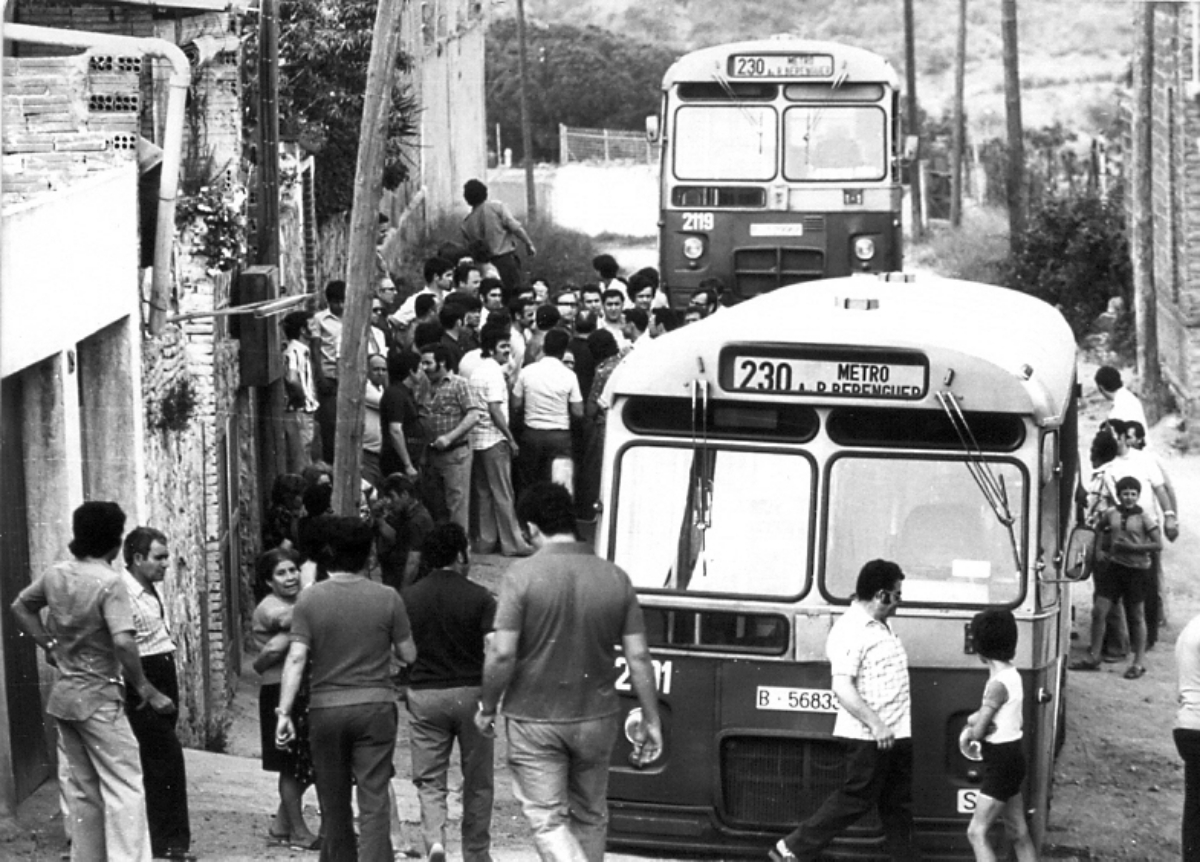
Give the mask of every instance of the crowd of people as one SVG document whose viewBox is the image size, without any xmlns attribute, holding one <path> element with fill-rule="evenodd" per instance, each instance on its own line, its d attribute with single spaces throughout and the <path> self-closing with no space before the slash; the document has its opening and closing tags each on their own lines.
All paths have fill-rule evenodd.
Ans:
<svg viewBox="0 0 1200 862">
<path fill-rule="evenodd" d="M 400 562 L 415 540 L 400 529 L 396 499 L 427 512 L 436 524 L 452 520 L 466 531 L 476 552 L 528 555 L 530 546 L 514 523 L 513 504 L 519 490 L 541 480 L 555 480 L 574 493 L 580 520 L 592 521 L 599 490 L 604 417 L 611 400 L 610 380 L 618 364 L 638 345 L 719 309 L 723 290 L 718 280 L 699 287 L 682 317 L 671 308 L 655 268 L 643 268 L 624 280 L 612 255 L 600 254 L 592 262 L 594 282 L 553 286 L 534 274 L 526 285 L 516 248 L 537 251 L 523 228 L 502 204 L 488 199 L 486 186 L 472 179 L 463 194 L 472 208 L 459 244 L 447 244 L 423 266 L 424 286 L 402 297 L 391 278 L 381 274 L 373 292 L 367 352 L 362 468 L 388 560 L 386 582 L 400 588 L 406 583 Z M 285 429 L 288 470 L 295 477 L 314 464 L 334 464 L 339 366 L 346 283 L 332 280 L 324 290 L 325 307 L 316 312 L 294 311 L 282 320 L 287 398 Z M 299 499 L 293 499 L 294 522 L 299 520 Z M 271 524 L 275 530 L 287 521 L 282 516 Z"/>
</svg>

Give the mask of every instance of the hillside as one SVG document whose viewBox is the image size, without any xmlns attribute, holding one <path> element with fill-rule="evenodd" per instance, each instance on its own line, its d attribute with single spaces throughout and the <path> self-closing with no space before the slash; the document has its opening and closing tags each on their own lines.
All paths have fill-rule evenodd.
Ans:
<svg viewBox="0 0 1200 862">
<path fill-rule="evenodd" d="M 593 24 L 636 38 L 672 44 L 680 53 L 693 48 L 787 31 L 859 45 L 888 56 L 903 74 L 902 0 L 854 0 L 837 4 L 821 0 L 602 0 L 527 0 L 527 13 L 533 21 Z M 1027 0 L 1019 6 L 1024 125 L 1032 129 L 1060 121 L 1069 129 L 1091 134 L 1105 127 L 1116 109 L 1117 89 L 1127 73 L 1132 42 L 1133 5 L 1109 0 Z M 969 3 L 966 84 L 969 120 L 973 138 L 977 141 L 1003 134 L 1004 118 L 999 1 Z M 917 92 L 924 110 L 937 116 L 949 108 L 952 91 L 958 0 L 916 0 Z"/>
</svg>

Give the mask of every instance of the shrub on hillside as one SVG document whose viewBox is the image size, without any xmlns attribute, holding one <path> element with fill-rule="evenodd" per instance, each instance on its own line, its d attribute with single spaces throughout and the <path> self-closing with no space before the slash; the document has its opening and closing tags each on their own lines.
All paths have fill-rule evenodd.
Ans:
<svg viewBox="0 0 1200 862">
<path fill-rule="evenodd" d="M 1087 334 L 1112 297 L 1122 297 L 1126 308 L 1132 308 L 1132 272 L 1120 189 L 1106 197 L 1083 193 L 1047 197 L 1041 205 L 1029 213 L 1027 230 L 1016 245 L 1018 250 L 1010 260 L 1006 280 L 1008 286 L 1036 296 L 1060 308 L 1078 339 Z"/>
<path fill-rule="evenodd" d="M 544 278 L 553 289 L 569 282 L 579 285 L 586 281 L 594 281 L 596 277 L 590 263 L 598 252 L 592 239 L 587 235 L 559 227 L 545 221 L 526 226 L 539 254 L 529 259 L 522 247 L 518 248 L 523 266 L 531 276 Z M 436 255 L 442 244 L 461 244 L 460 217 L 446 217 L 432 226 L 426 239 L 417 245 L 406 247 L 402 275 L 410 289 L 417 290 L 423 283 L 423 266 L 426 259 Z"/>
</svg>

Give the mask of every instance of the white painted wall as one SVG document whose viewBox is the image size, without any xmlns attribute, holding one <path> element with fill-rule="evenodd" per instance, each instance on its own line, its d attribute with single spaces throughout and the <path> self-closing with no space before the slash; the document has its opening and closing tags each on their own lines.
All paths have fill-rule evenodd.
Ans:
<svg viewBox="0 0 1200 862">
<path fill-rule="evenodd" d="M 137 165 L 131 164 L 78 182 L 70 188 L 5 208 L 0 233 L 0 376 L 6 376 L 64 350 L 71 349 L 87 336 L 124 317 L 139 321 L 137 241 Z"/>
<path fill-rule="evenodd" d="M 557 225 L 593 236 L 605 234 L 647 238 L 656 236 L 658 213 L 658 167 L 646 165 L 594 165 L 573 163 L 565 166 L 539 166 L 535 173 L 539 205 Z M 491 172 L 488 179 L 490 197 L 501 200 L 521 219 L 525 218 L 524 172 L 516 167 Z"/>
</svg>

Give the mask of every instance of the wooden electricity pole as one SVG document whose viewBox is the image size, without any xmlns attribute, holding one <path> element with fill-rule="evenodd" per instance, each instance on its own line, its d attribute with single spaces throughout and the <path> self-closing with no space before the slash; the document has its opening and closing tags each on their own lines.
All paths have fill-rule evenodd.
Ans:
<svg viewBox="0 0 1200 862">
<path fill-rule="evenodd" d="M 1002 0 L 1001 22 L 1008 148 L 1008 164 L 1006 182 L 1007 199 L 1009 214 L 1010 248 L 1015 252 L 1025 229 L 1026 218 L 1025 157 L 1024 153 L 1018 51 L 1017 0 Z"/>
<path fill-rule="evenodd" d="M 1131 256 L 1133 273 L 1137 368 L 1149 421 L 1157 420 L 1161 385 L 1157 340 L 1157 308 L 1154 272 L 1154 258 L 1152 146 L 1152 92 L 1154 69 L 1154 40 L 1155 2 L 1136 7 L 1135 19 L 1140 26 L 1136 29 L 1133 70 L 1134 103 L 1131 120 L 1132 165 L 1131 178 L 1132 213 L 1131 236 Z"/>
<path fill-rule="evenodd" d="M 360 481 L 367 360 L 366 354 L 371 300 L 374 284 L 376 239 L 386 141 L 386 121 L 391 102 L 396 57 L 400 33 L 400 18 L 403 0 L 379 0 L 366 82 L 351 216 L 347 273 L 347 298 L 342 318 L 343 325 L 340 344 L 333 486 L 333 508 L 336 513 L 349 516 L 357 514 L 361 493 Z"/>
<path fill-rule="evenodd" d="M 965 134 L 965 113 L 964 106 L 966 46 L 967 42 L 967 0 L 959 0 L 959 13 L 955 65 L 955 84 L 951 160 L 951 195 L 950 220 L 953 227 L 960 227 L 962 222 Z"/>
<path fill-rule="evenodd" d="M 523 157 L 526 192 L 526 222 L 531 224 L 537 221 L 537 205 L 534 172 L 531 116 L 529 108 L 528 91 L 529 77 L 528 73 L 526 27 L 524 0 L 517 0 L 517 11 L 519 60 L 519 96 Z"/>
<path fill-rule="evenodd" d="M 904 0 L 905 59 L 907 108 L 909 125 L 909 133 L 916 135 L 919 139 L 921 133 L 916 83 L 915 30 L 913 0 Z M 910 166 L 909 173 L 911 213 L 911 237 L 914 241 L 920 239 L 923 235 L 920 170 L 920 149 L 918 144 L 917 154 Z"/>
</svg>

